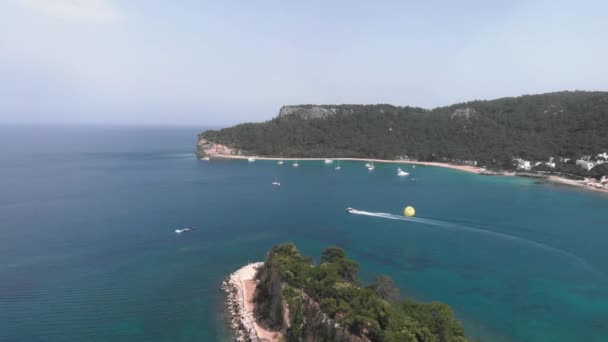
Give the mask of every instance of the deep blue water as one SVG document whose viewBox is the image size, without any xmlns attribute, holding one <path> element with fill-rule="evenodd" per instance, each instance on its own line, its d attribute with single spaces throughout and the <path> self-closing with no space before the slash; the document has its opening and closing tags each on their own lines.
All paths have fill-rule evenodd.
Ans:
<svg viewBox="0 0 608 342">
<path fill-rule="evenodd" d="M 396 165 L 377 164 L 374 172 L 368 172 L 361 163 L 343 163 L 339 173 L 320 162 L 301 162 L 300 168 L 259 161 L 199 161 L 193 157 L 196 135 L 202 127 L 182 128 L 175 127 L 7 126 L 0 128 L 0 341 L 191 341 L 228 340 L 219 283 L 229 273 L 249 261 L 262 260 L 268 247 L 281 242 L 294 241 L 303 253 L 317 258 L 323 248 L 338 244 L 360 263 L 361 278 L 368 281 L 379 272 L 394 277 L 405 295 L 425 301 L 440 300 L 452 305 L 469 336 L 487 341 L 608 341 L 608 196 L 516 178 L 485 177 L 432 167 L 405 167 L 413 174 L 404 180 L 395 176 Z M 440 221 L 438 226 L 344 213 L 344 207 L 399 214 L 405 205 L 415 205 L 419 217 Z M 182 226 L 197 226 L 197 231 L 179 236 L 172 230 Z M 270 185 L 275 176 L 283 183 L 279 189 Z"/>
</svg>

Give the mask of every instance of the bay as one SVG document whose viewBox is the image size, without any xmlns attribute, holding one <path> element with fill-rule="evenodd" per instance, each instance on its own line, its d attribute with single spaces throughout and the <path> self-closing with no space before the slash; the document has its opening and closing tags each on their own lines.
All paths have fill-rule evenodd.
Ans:
<svg viewBox="0 0 608 342">
<path fill-rule="evenodd" d="M 180 340 L 221 341 L 230 339 L 219 285 L 224 277 L 247 262 L 262 260 L 270 246 L 287 241 L 295 242 L 302 253 L 317 258 L 326 246 L 338 245 L 360 264 L 360 276 L 368 282 L 379 272 L 393 277 L 405 295 L 424 301 L 442 301 L 450 304 L 465 327 L 468 336 L 486 341 L 604 341 L 608 335 L 608 249 L 608 196 L 516 178 L 487 177 L 432 167 L 400 166 L 412 174 L 405 178 L 396 177 L 396 165 L 379 163 L 371 173 L 359 162 L 342 162 L 340 172 L 320 161 L 301 161 L 299 169 L 269 161 L 199 161 L 194 156 L 196 135 L 204 127 L 19 126 L 2 126 L 0 136 L 0 341 L 169 341 Z M 347 206 L 370 212 L 400 214 L 406 204 L 415 206 L 418 217 L 434 220 L 437 225 L 344 213 Z M 178 235 L 172 230 L 189 225 L 198 228 L 191 233 Z M 278 188 L 270 186 L 275 177 L 282 183 Z"/>
</svg>

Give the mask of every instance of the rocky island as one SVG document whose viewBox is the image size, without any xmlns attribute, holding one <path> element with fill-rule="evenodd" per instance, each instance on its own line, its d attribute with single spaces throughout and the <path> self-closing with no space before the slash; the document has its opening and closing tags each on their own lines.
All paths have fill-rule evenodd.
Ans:
<svg viewBox="0 0 608 342">
<path fill-rule="evenodd" d="M 399 291 L 388 276 L 378 276 L 373 284 L 364 287 L 357 276 L 358 265 L 355 261 L 348 259 L 345 252 L 337 247 L 330 247 L 323 251 L 319 264 L 313 264 L 311 258 L 301 255 L 294 244 L 286 243 L 271 248 L 264 262 L 247 265 L 229 276 L 222 284 L 222 288 L 227 294 L 227 302 L 236 341 L 335 341 L 362 342 L 366 341 L 457 342 L 467 341 L 460 323 L 456 320 L 452 311 L 446 304 L 436 302 L 424 304 L 400 298 Z"/>
</svg>

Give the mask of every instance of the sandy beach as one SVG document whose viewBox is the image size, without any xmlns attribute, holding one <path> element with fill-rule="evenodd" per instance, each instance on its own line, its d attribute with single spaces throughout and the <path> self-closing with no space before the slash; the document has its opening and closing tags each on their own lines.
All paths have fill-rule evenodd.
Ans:
<svg viewBox="0 0 608 342">
<path fill-rule="evenodd" d="M 577 187 L 587 190 L 596 191 L 606 193 L 608 193 L 608 188 L 595 186 L 590 183 L 584 181 L 578 180 L 574 180 L 560 177 L 556 176 L 548 176 L 546 179 L 551 182 L 559 184 Z"/>
<path fill-rule="evenodd" d="M 231 325 L 234 331 L 236 341 L 273 342 L 278 342 L 281 337 L 280 333 L 270 331 L 260 326 L 256 321 L 253 312 L 253 297 L 256 286 L 254 279 L 258 268 L 262 266 L 264 262 L 256 262 L 245 266 L 233 273 L 223 282 L 221 287 L 227 294 L 227 299 L 228 309 L 231 320 Z"/>
<path fill-rule="evenodd" d="M 257 160 L 283 160 L 287 161 L 291 160 L 306 161 L 323 161 L 326 159 L 330 159 L 334 161 L 356 161 L 380 163 L 412 164 L 417 165 L 431 166 L 447 168 L 478 174 L 484 172 L 484 169 L 479 167 L 436 162 L 425 162 L 406 160 L 396 160 L 376 159 L 354 158 L 290 158 L 268 157 L 234 155 L 218 154 L 213 154 L 208 157 L 219 159 L 244 159 L 253 158 Z"/>
</svg>

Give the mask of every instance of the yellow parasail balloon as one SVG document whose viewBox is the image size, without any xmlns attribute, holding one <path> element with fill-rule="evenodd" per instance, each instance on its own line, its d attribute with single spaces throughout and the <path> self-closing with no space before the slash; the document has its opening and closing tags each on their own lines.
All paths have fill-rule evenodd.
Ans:
<svg viewBox="0 0 608 342">
<path fill-rule="evenodd" d="M 404 210 L 404 216 L 409 217 L 413 217 L 415 214 L 415 209 L 411 206 L 407 206 Z"/>
</svg>

